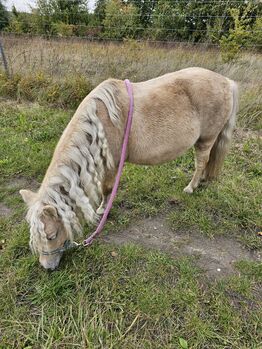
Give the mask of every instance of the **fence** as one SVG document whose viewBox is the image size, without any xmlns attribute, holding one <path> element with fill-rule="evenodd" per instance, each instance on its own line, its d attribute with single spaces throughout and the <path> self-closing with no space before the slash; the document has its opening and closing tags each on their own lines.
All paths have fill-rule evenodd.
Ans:
<svg viewBox="0 0 262 349">
<path fill-rule="evenodd" d="M 169 13 L 171 14 L 153 14 L 155 19 L 168 19 L 170 24 L 179 19 L 184 21 L 182 26 L 177 28 L 173 26 L 152 25 L 152 21 L 146 26 L 139 24 L 135 25 L 133 21 L 142 16 L 138 13 L 131 14 L 125 13 L 121 14 L 122 21 L 117 25 L 99 24 L 101 25 L 90 25 L 80 24 L 76 25 L 61 23 L 60 33 L 57 27 L 57 33 L 51 31 L 43 35 L 34 33 L 33 28 L 29 28 L 30 33 L 4 32 L 0 33 L 0 37 L 12 36 L 24 38 L 39 37 L 49 40 L 77 40 L 107 43 L 121 43 L 127 39 L 131 39 L 136 41 L 142 43 L 172 47 L 179 45 L 185 47 L 197 47 L 200 49 L 214 48 L 215 49 L 220 47 L 220 40 L 223 35 L 228 35 L 230 29 L 227 21 L 232 20 L 232 16 L 228 14 L 226 7 L 222 15 L 202 14 L 190 15 Z M 240 29 L 244 44 L 238 45 L 240 50 L 253 50 L 260 51 L 262 47 L 262 26 L 254 27 L 248 26 Z M 5 55 L 4 49 L 0 38 L 0 57 L 7 76 L 11 76 L 8 67 L 8 60 Z M 261 20 L 262 16 L 250 13 L 245 15 L 245 21 L 250 21 Z M 201 5 L 210 4 L 214 5 L 223 3 L 227 5 L 227 1 L 216 2 L 207 0 L 199 2 Z M 52 25 L 52 23 L 42 20 L 42 26 Z M 186 3 L 182 0 L 174 0 L 178 3 Z M 217 21 L 220 23 L 217 27 L 213 24 Z M 234 0 L 237 5 L 242 1 Z M 212 20 L 213 26 L 209 25 Z M 109 19 L 113 16 L 107 15 Z M 144 4 L 148 0 L 144 0 Z"/>
</svg>

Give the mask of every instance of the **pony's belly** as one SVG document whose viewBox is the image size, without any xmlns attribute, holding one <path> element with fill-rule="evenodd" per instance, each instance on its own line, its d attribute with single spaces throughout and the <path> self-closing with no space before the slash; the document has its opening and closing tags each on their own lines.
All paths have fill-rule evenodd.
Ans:
<svg viewBox="0 0 262 349">
<path fill-rule="evenodd" d="M 147 148 L 145 149 L 137 149 L 137 150 L 133 152 L 131 151 L 127 160 L 128 162 L 141 165 L 156 165 L 168 162 L 175 159 L 183 154 L 190 148 L 192 144 L 188 144 L 187 146 L 177 148 L 177 147 L 166 149 L 162 148 L 162 150 L 160 147 L 152 149 Z"/>
</svg>

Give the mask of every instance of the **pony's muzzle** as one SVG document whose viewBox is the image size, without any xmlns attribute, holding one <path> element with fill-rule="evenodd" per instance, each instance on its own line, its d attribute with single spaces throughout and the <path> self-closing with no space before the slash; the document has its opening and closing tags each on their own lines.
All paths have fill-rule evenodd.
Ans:
<svg viewBox="0 0 262 349">
<path fill-rule="evenodd" d="M 62 255 L 62 253 L 57 253 L 57 254 L 50 256 L 40 255 L 39 260 L 40 264 L 46 269 L 55 270 L 58 266 L 60 262 Z"/>
</svg>

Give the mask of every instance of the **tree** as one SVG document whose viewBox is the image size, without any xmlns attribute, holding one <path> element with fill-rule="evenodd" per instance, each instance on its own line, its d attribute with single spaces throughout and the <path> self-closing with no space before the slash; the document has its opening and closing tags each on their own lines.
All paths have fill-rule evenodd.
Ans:
<svg viewBox="0 0 262 349">
<path fill-rule="evenodd" d="M 9 22 L 9 16 L 7 11 L 4 5 L 1 0 L 0 1 L 0 30 L 1 30 L 8 26 Z"/>
<path fill-rule="evenodd" d="M 136 6 L 138 8 L 139 14 L 139 18 L 141 25 L 145 28 L 151 25 L 152 21 L 152 16 L 154 12 L 154 10 L 157 4 L 158 0 L 143 0 L 139 1 L 135 0 L 128 0 L 127 2 L 132 4 Z"/>
<path fill-rule="evenodd" d="M 104 31 L 103 36 L 109 38 L 114 39 L 133 38 L 137 37 L 139 30 L 139 12 L 137 7 L 132 4 L 123 3 L 121 0 L 111 0 L 106 3 L 105 14 L 105 18 L 103 21 Z"/>
<path fill-rule="evenodd" d="M 221 47 L 222 59 L 226 62 L 234 60 L 238 58 L 241 52 L 241 47 L 248 47 L 254 45 L 259 47 L 262 43 L 262 37 L 261 33 L 262 25 L 261 17 L 256 17 L 254 22 L 254 17 L 250 16 L 250 12 L 256 12 L 256 10 L 260 11 L 262 9 L 256 8 L 253 4 L 249 3 L 241 14 L 240 8 L 232 8 L 230 11 L 232 17 L 234 21 L 234 27 L 229 29 L 229 33 L 221 38 L 220 43 Z"/>
<path fill-rule="evenodd" d="M 50 1 L 53 12 L 53 19 L 56 23 L 56 21 L 60 21 L 67 24 L 74 24 L 72 25 L 81 24 L 87 24 L 88 22 L 88 16 L 87 1 L 85 0 L 48 0 Z"/>
<path fill-rule="evenodd" d="M 254 23 L 257 12 L 258 11 L 254 9 L 259 6 L 253 1 L 239 0 L 237 2 L 234 0 L 228 0 L 227 3 L 218 1 L 181 0 L 177 1 L 171 0 L 159 0 L 155 8 L 152 18 L 152 31 L 151 35 L 156 39 L 176 40 L 196 42 L 214 42 L 218 43 L 222 36 L 229 32 L 230 28 L 234 27 L 234 20 L 231 14 L 231 9 L 237 6 L 238 11 L 241 17 L 248 7 L 248 16 L 251 17 L 250 24 Z"/>
<path fill-rule="evenodd" d="M 167 40 L 178 39 L 178 30 L 184 29 L 183 18 L 180 14 L 176 9 L 172 1 L 159 0 L 152 17 L 152 24 L 151 28 L 149 28 L 148 32 L 150 37 L 156 40 Z"/>
<path fill-rule="evenodd" d="M 38 17 L 38 27 L 40 33 L 50 34 L 54 34 L 56 26 L 53 25 L 56 23 L 63 23 L 69 25 L 84 25 L 88 23 L 89 17 L 86 0 L 36 0 L 37 9 L 36 7 L 36 13 Z"/>
<path fill-rule="evenodd" d="M 12 12 L 11 10 L 13 16 L 16 18 L 20 15 L 19 14 L 15 6 L 13 4 L 12 8 Z"/>
<path fill-rule="evenodd" d="M 106 4 L 107 0 L 97 0 L 95 4 L 95 8 L 94 13 L 96 20 L 99 24 L 103 24 L 102 23 L 105 18 L 105 14 Z"/>
</svg>

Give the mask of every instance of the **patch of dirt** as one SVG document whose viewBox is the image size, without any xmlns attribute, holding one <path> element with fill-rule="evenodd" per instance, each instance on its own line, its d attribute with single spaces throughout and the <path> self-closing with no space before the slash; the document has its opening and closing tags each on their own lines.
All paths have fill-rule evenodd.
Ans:
<svg viewBox="0 0 262 349">
<path fill-rule="evenodd" d="M 19 195 L 19 190 L 22 189 L 29 189 L 33 191 L 36 191 L 40 186 L 40 185 L 36 180 L 27 178 L 22 176 L 15 176 L 15 177 L 8 181 L 4 184 L 5 188 L 5 189 L 15 191 L 15 195 Z M 0 217 L 6 217 L 10 216 L 13 212 L 13 210 L 2 203 L 0 203 Z"/>
<path fill-rule="evenodd" d="M 158 218 L 150 218 L 139 221 L 122 232 L 112 233 L 102 238 L 104 241 L 122 245 L 130 242 L 141 245 L 145 247 L 155 249 L 166 252 L 175 258 L 186 256 L 195 256 L 196 264 L 204 270 L 208 276 L 218 279 L 230 275 L 237 273 L 237 271 L 234 267 L 234 263 L 240 260 L 261 261 L 262 257 L 260 253 L 247 250 L 238 242 L 232 238 L 221 236 L 210 238 L 196 232 L 183 233 L 174 231 L 167 225 L 164 218 L 156 217 Z"/>
<path fill-rule="evenodd" d="M 8 207 L 2 203 L 0 203 L 0 217 L 6 217 L 11 215 L 12 214 L 12 210 Z"/>
<path fill-rule="evenodd" d="M 244 129 L 239 127 L 234 130 L 234 138 L 235 138 L 237 142 L 242 142 L 248 139 L 257 139 L 257 138 L 261 139 L 262 137 L 262 133 L 261 131 L 257 131 L 248 129 Z"/>
<path fill-rule="evenodd" d="M 13 178 L 6 183 L 5 186 L 8 189 L 17 189 L 18 191 L 21 189 L 31 189 L 29 190 L 35 191 L 40 187 L 40 183 L 39 183 L 34 179 L 33 178 L 31 179 L 21 176 L 17 176 Z"/>
<path fill-rule="evenodd" d="M 253 140 L 262 140 L 262 132 L 260 131 L 251 130 L 247 129 L 240 128 L 236 128 L 234 131 L 233 142 L 234 146 L 239 150 L 242 150 L 244 142 L 245 142 L 252 139 Z"/>
</svg>

